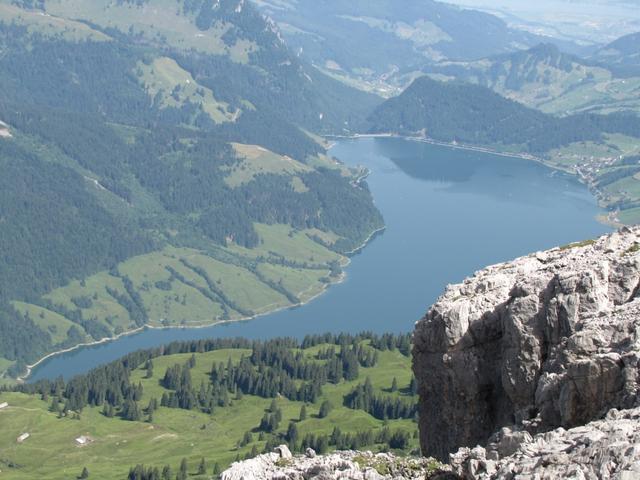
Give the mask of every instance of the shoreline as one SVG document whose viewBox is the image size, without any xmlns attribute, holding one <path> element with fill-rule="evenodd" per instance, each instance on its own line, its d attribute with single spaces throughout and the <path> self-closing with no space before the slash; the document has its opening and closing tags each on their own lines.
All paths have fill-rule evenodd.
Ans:
<svg viewBox="0 0 640 480">
<path fill-rule="evenodd" d="M 332 138 L 352 139 L 367 138 L 393 138 L 439 146 L 447 147 L 452 149 L 472 151 L 510 158 L 516 158 L 533 161 L 544 165 L 555 170 L 570 174 L 582 178 L 578 172 L 549 163 L 542 158 L 531 154 L 512 152 L 506 152 L 485 147 L 476 146 L 459 143 L 455 143 L 440 141 L 428 138 L 390 133 L 382 133 L 378 134 L 363 134 L 345 135 L 341 136 L 337 135 L 329 136 Z"/>
<path fill-rule="evenodd" d="M 610 211 L 603 207 L 600 201 L 599 191 L 595 188 L 588 177 L 578 168 L 572 169 L 563 167 L 559 165 L 551 163 L 541 157 L 529 154 L 513 152 L 513 153 L 501 151 L 489 148 L 463 144 L 440 141 L 423 137 L 411 136 L 392 133 L 380 133 L 376 134 L 331 135 L 327 138 L 349 139 L 370 138 L 394 138 L 450 148 L 460 150 L 472 151 L 510 158 L 517 158 L 534 162 L 556 171 L 564 173 L 576 178 L 581 183 L 586 186 L 589 191 L 596 201 L 597 205 L 603 210 L 603 215 L 597 215 L 596 220 L 601 223 L 614 228 L 618 228 L 624 225 L 619 220 L 615 213 Z"/>
<path fill-rule="evenodd" d="M 323 284 L 318 292 L 307 299 L 296 304 L 286 305 L 250 316 L 225 320 L 219 320 L 209 323 L 204 323 L 190 326 L 184 325 L 179 325 L 161 326 L 151 324 L 142 326 L 135 329 L 123 332 L 113 337 L 108 337 L 90 342 L 83 343 L 57 351 L 49 353 L 33 364 L 26 366 L 26 372 L 15 379 L 18 384 L 23 384 L 27 382 L 33 371 L 36 368 L 44 362 L 51 358 L 85 348 L 92 347 L 116 341 L 124 337 L 134 335 L 149 330 L 187 329 L 192 330 L 203 329 L 232 323 L 249 321 L 285 310 L 297 308 L 304 306 L 326 293 L 330 287 L 338 285 L 344 282 L 347 278 L 347 274 L 344 270 L 337 279 L 329 283 Z M 375 236 L 386 229 L 386 225 L 375 230 L 366 238 L 362 244 L 351 251 L 340 254 L 347 260 L 340 266 L 344 268 L 348 267 L 351 262 L 351 256 L 363 250 Z"/>
</svg>

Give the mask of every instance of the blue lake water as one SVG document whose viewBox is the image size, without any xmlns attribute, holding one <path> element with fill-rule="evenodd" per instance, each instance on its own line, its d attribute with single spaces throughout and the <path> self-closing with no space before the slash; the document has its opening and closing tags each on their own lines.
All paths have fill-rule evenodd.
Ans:
<svg viewBox="0 0 640 480">
<path fill-rule="evenodd" d="M 392 138 L 362 138 L 339 141 L 330 153 L 349 165 L 363 165 L 372 170 L 368 182 L 377 205 L 384 215 L 387 229 L 358 254 L 347 269 L 347 280 L 305 306 L 273 313 L 253 320 L 198 329 L 151 329 L 104 344 L 84 348 L 50 358 L 33 370 L 30 380 L 79 374 L 135 350 L 157 346 L 173 341 L 215 337 L 269 338 L 279 336 L 302 336 L 313 333 L 349 331 L 407 332 L 449 283 L 455 283 L 482 267 L 532 252 L 600 235 L 611 230 L 595 220 L 601 212 L 587 189 L 573 178 L 530 161 L 444 147 Z"/>
</svg>

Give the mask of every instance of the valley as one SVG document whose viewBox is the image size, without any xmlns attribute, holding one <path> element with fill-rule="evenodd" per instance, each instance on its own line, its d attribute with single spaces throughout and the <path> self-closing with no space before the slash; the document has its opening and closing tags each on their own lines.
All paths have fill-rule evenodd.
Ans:
<svg viewBox="0 0 640 480">
<path fill-rule="evenodd" d="M 0 479 L 254 480 L 471 479 L 493 480 L 548 468 L 563 478 L 597 470 L 603 480 L 637 468 L 638 404 L 636 317 L 638 229 L 625 226 L 640 222 L 640 25 L 630 1 L 544 0 L 540 5 L 503 7 L 490 0 L 348 0 L 0 0 L 0 463 Z M 546 20 L 540 14 L 581 8 L 585 10 Z M 588 22 L 586 11 L 603 12 Z"/>
<path fill-rule="evenodd" d="M 480 267 L 543 248 L 560 245 L 606 232 L 610 228 L 596 221 L 596 216 L 606 213 L 599 209 L 587 189 L 572 177 L 528 160 L 392 138 L 361 138 L 356 140 L 339 139 L 329 153 L 349 165 L 361 165 L 371 171 L 366 180 L 388 227 L 373 239 L 359 254 L 351 256 L 344 280 L 301 308 L 286 309 L 248 321 L 221 323 L 216 326 L 195 329 L 183 328 L 179 325 L 144 330 L 108 343 L 80 349 L 50 358 L 34 368 L 28 382 L 62 375 L 68 378 L 142 348 L 157 347 L 175 340 L 193 340 L 219 337 L 261 339 L 287 335 L 298 338 L 327 331 L 344 331 L 355 333 L 368 329 L 378 333 L 406 331 L 424 311 L 424 299 L 436 299 L 443 282 L 454 282 Z M 467 240 L 471 234 L 474 247 L 470 248 Z M 497 222 L 497 218 L 508 219 L 506 223 Z"/>
</svg>

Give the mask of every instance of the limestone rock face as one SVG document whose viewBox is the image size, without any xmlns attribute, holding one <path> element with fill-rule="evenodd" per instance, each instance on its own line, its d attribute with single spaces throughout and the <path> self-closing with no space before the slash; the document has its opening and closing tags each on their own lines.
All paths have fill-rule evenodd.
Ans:
<svg viewBox="0 0 640 480">
<path fill-rule="evenodd" d="M 306 480 L 310 479 L 327 480 L 397 480 L 425 479 L 429 470 L 429 460 L 421 459 L 400 458 L 390 454 L 374 454 L 366 452 L 343 451 L 317 457 L 313 451 L 307 451 L 306 455 L 294 457 L 284 454 L 282 447 L 278 447 L 274 453 L 260 455 L 252 459 L 232 464 L 230 468 L 221 474 L 220 480 Z M 290 452 L 285 446 L 286 452 Z"/>
<path fill-rule="evenodd" d="M 530 435 L 560 427 L 571 428 L 603 417 L 611 408 L 628 409 L 639 405 L 640 313 L 640 229 L 625 228 L 595 241 L 533 254 L 511 262 L 488 267 L 458 285 L 451 285 L 415 327 L 413 368 L 418 382 L 420 398 L 420 431 L 423 453 L 444 460 L 460 447 L 473 447 L 487 442 L 492 434 L 502 427 L 514 427 L 522 438 L 505 440 L 502 453 L 514 452 Z"/>
<path fill-rule="evenodd" d="M 504 458 L 499 453 L 499 443 L 519 432 L 506 431 L 501 433 L 497 443 L 490 443 L 488 447 L 463 448 L 451 457 L 453 469 L 458 479 L 471 480 L 510 480 L 515 478 L 543 480 L 568 479 L 600 479 L 631 480 L 640 479 L 640 408 L 621 411 L 611 410 L 605 419 L 568 430 L 561 428 L 531 437 L 509 441 L 516 448 Z"/>
</svg>

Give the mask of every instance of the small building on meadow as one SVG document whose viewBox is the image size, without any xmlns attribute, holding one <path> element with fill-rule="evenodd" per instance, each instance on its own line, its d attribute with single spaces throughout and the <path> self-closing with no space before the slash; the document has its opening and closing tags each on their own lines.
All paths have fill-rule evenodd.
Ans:
<svg viewBox="0 0 640 480">
<path fill-rule="evenodd" d="M 17 443 L 22 443 L 30 437 L 30 434 L 28 433 L 22 433 L 17 439 Z"/>
<path fill-rule="evenodd" d="M 8 407 L 9 406 L 7 402 L 3 402 L 1 403 L 0 404 L 0 410 L 1 410 Z"/>
<path fill-rule="evenodd" d="M 75 439 L 76 444 L 79 446 L 84 446 L 89 444 L 92 440 L 90 437 L 86 436 L 83 435 Z"/>
</svg>

